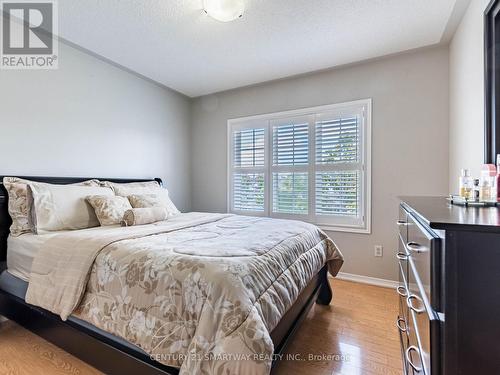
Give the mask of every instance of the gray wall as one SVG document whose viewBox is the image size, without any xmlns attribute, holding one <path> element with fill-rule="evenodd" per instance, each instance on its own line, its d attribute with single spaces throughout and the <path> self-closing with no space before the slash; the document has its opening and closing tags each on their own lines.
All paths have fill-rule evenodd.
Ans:
<svg viewBox="0 0 500 375">
<path fill-rule="evenodd" d="M 472 0 L 450 44 L 450 157 L 450 179 L 449 184 L 451 192 L 458 192 L 458 179 L 461 168 L 470 168 L 474 176 L 478 176 L 480 166 L 484 160 L 484 83 L 483 13 L 490 0 Z"/>
<path fill-rule="evenodd" d="M 432 48 L 308 75 L 230 91 L 191 100 L 179 94 L 149 82 L 61 43 L 59 69 L 54 71 L 0 71 L 0 109 L 2 116 L 0 146 L 1 174 L 131 177 L 163 177 L 174 201 L 181 210 L 226 211 L 226 141 L 227 119 L 231 118 L 369 98 L 373 99 L 372 235 L 329 233 L 343 251 L 346 261 L 344 272 L 390 279 L 397 279 L 394 257 L 397 242 L 394 222 L 397 218 L 397 196 L 407 194 L 433 195 L 448 193 L 448 51 L 446 47 Z M 373 247 L 376 243 L 384 245 L 384 258 L 373 258 Z"/>
<path fill-rule="evenodd" d="M 189 146 L 190 110 L 190 100 L 186 97 L 147 81 L 61 43 L 59 69 L 52 71 L 12 71 L 0 70 L 0 157 L 1 163 L 0 174 L 25 175 L 129 177 L 162 177 L 170 191 L 173 200 L 181 210 L 190 210 L 190 150 Z"/>
<path fill-rule="evenodd" d="M 398 205 L 397 195 L 442 195 L 448 192 L 448 70 L 449 64 L 447 47 L 439 47 L 400 55 L 332 70 L 230 91 L 196 99 L 193 104 L 192 118 L 192 206 L 195 211 L 226 211 L 226 182 L 227 164 L 226 155 L 227 119 L 233 118 L 367 98 L 373 98 L 372 195 L 372 234 L 368 235 L 334 232 L 329 233 L 342 251 L 346 260 L 343 272 L 396 280 L 397 276 L 395 257 L 397 245 L 396 225 Z M 382 244 L 384 248 L 384 258 L 373 257 L 374 244 Z"/>
</svg>

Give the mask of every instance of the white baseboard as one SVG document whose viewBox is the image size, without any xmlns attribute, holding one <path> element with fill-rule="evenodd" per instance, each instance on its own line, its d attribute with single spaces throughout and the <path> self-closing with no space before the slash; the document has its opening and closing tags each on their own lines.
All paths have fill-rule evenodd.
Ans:
<svg viewBox="0 0 500 375">
<path fill-rule="evenodd" d="M 348 273 L 343 272 L 339 272 L 336 278 L 343 280 L 361 283 L 378 286 L 388 288 L 395 288 L 399 285 L 398 281 L 384 279 L 366 276 Z"/>
</svg>

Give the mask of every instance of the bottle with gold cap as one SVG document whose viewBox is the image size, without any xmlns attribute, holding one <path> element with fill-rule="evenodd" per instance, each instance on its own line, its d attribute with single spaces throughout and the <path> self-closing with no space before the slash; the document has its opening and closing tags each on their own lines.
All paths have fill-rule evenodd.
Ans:
<svg viewBox="0 0 500 375">
<path fill-rule="evenodd" d="M 460 197 L 471 200 L 473 198 L 472 193 L 473 195 L 473 182 L 468 169 L 462 169 L 461 171 L 461 175 L 459 179 L 459 193 Z"/>
</svg>

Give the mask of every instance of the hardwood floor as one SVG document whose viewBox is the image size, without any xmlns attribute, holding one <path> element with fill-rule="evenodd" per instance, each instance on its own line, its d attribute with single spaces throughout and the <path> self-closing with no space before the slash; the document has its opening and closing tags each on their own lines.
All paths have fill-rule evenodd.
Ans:
<svg viewBox="0 0 500 375">
<path fill-rule="evenodd" d="M 398 309 L 398 299 L 395 290 L 339 280 L 333 280 L 332 284 L 334 294 L 332 304 L 328 306 L 314 305 L 288 348 L 287 353 L 299 355 L 302 361 L 284 361 L 278 365 L 276 373 L 280 375 L 307 374 L 324 375 L 328 374 L 357 375 L 389 375 L 402 373 L 401 358 L 398 332 L 395 326 L 395 320 Z M 315 358 L 308 360 L 310 354 L 330 354 L 332 359 Z"/>
<path fill-rule="evenodd" d="M 75 375 L 79 374 L 84 375 L 97 375 L 102 373 L 36 335 L 26 330 L 12 321 L 7 321 L 0 324 L 0 375 L 66 375 L 70 374 Z"/>
<path fill-rule="evenodd" d="M 332 281 L 334 292 L 333 304 L 329 306 L 314 305 L 287 351 L 289 358 L 279 363 L 274 373 L 279 375 L 308 374 L 318 374 L 366 375 L 377 374 L 383 375 L 402 374 L 398 334 L 394 324 L 397 313 L 397 297 L 394 290 L 338 280 Z M 0 374 L 19 375 L 30 374 L 73 374 L 88 375 L 101 374 L 97 370 L 19 326 L 13 322 L 9 321 L 0 324 Z M 310 355 L 322 356 L 326 356 L 310 358 Z"/>
</svg>

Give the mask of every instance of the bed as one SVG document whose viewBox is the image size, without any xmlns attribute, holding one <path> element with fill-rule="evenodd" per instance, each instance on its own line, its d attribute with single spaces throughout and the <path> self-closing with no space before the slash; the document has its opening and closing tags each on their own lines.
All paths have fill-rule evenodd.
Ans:
<svg viewBox="0 0 500 375">
<path fill-rule="evenodd" d="M 3 186 L 0 190 L 0 260 L 5 270 L 0 274 L 0 313 L 22 325 L 106 373 L 132 374 L 223 373 L 267 373 L 276 362 L 274 355 L 282 352 L 314 302 L 327 305 L 331 302 L 332 294 L 327 278 L 327 268 L 335 275 L 342 264 L 342 256 L 328 238 L 309 224 L 297 222 L 219 214 L 195 213 L 182 214 L 163 223 L 132 228 L 100 227 L 54 234 L 8 236 L 10 220 L 7 210 L 7 196 Z M 83 178 L 24 177 L 34 181 L 66 184 L 88 180 Z M 120 183 L 146 181 L 127 179 L 100 179 Z M 47 274 L 59 282 L 47 286 Z M 220 354 L 233 354 L 232 360 L 226 362 Z M 247 360 L 234 361 L 239 356 Z"/>
</svg>

